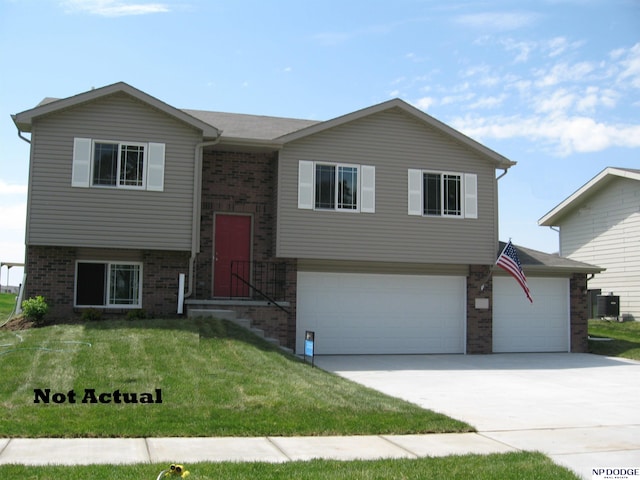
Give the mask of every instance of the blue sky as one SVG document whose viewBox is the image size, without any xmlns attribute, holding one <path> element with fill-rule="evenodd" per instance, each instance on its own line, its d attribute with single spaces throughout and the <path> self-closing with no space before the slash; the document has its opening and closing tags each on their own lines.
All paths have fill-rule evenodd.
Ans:
<svg viewBox="0 0 640 480">
<path fill-rule="evenodd" d="M 23 261 L 29 146 L 19 138 L 9 115 L 34 107 L 44 97 L 65 97 L 122 80 L 176 107 L 325 120 L 398 96 L 518 163 L 500 182 L 500 236 L 515 243 L 548 252 L 558 251 L 557 233 L 537 225 L 537 220 L 606 166 L 640 168 L 640 0 L 483 0 L 477 1 L 379 0 L 225 0 L 0 0 L 0 141 L 3 148 L 0 157 L 0 261 Z M 11 269 L 11 284 L 19 283 L 22 271 Z M 0 282 L 7 284 L 5 267 Z"/>
</svg>

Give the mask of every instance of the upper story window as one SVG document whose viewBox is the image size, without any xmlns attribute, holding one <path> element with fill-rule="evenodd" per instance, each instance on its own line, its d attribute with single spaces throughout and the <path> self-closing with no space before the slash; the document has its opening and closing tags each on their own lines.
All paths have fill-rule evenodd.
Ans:
<svg viewBox="0 0 640 480">
<path fill-rule="evenodd" d="M 164 187 L 165 144 L 152 143 L 123 142 L 96 140 L 85 138 L 75 138 L 73 153 L 72 186 L 77 187 L 105 187 L 143 189 L 157 191 L 162 191 Z"/>
<path fill-rule="evenodd" d="M 94 145 L 92 185 L 97 186 L 109 186 L 144 187 L 145 155 L 145 144 L 108 143 L 95 141 Z"/>
<path fill-rule="evenodd" d="M 298 193 L 298 208 L 305 209 L 347 211 L 371 213 L 375 213 L 375 167 L 371 166 L 307 161 L 299 161 Z"/>
<path fill-rule="evenodd" d="M 315 173 L 315 209 L 358 210 L 358 192 L 359 166 L 332 165 L 316 164 Z"/>
<path fill-rule="evenodd" d="M 437 172 L 409 169 L 408 188 L 409 195 L 408 206 L 409 215 L 467 218 L 477 218 L 478 214 L 477 203 L 477 175 L 448 172 Z"/>
</svg>

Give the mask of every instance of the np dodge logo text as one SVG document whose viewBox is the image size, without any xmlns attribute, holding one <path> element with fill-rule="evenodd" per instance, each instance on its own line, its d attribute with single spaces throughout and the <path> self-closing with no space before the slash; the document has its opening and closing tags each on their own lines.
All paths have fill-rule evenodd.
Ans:
<svg viewBox="0 0 640 480">
<path fill-rule="evenodd" d="M 112 392 L 106 392 L 96 393 L 96 389 L 84 389 L 84 393 L 79 403 L 94 404 L 98 403 L 105 404 L 113 403 L 118 404 L 124 403 L 129 404 L 141 403 L 142 404 L 162 404 L 162 389 L 155 389 L 153 393 L 149 392 L 138 393 L 120 392 L 120 390 L 116 390 Z M 52 402 L 56 404 L 69 403 L 77 404 L 77 396 L 75 390 L 71 390 L 65 393 L 59 392 L 51 393 L 51 389 L 34 389 L 34 404 L 43 403 L 48 404 Z"/>
</svg>

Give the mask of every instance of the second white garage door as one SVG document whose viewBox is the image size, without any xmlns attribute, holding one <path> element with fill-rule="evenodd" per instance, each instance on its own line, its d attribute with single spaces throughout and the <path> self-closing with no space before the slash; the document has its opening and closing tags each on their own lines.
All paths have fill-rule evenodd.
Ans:
<svg viewBox="0 0 640 480">
<path fill-rule="evenodd" d="M 493 352 L 569 352 L 569 280 L 565 278 L 528 278 L 527 282 L 534 300 L 533 305 L 528 301 L 518 283 L 512 277 L 493 277 Z"/>
<path fill-rule="evenodd" d="M 306 330 L 315 331 L 315 354 L 393 354 L 426 353 L 464 353 L 465 347 L 466 291 L 466 277 L 449 276 L 385 275 L 305 272 L 299 272 L 297 290 L 297 353 L 303 353 L 303 338 Z"/>
</svg>

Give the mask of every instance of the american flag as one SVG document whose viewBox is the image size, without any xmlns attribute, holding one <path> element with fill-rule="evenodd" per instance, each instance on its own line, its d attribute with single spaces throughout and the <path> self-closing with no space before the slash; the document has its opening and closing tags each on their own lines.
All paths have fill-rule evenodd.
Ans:
<svg viewBox="0 0 640 480">
<path fill-rule="evenodd" d="M 521 286 L 530 302 L 533 303 L 533 301 L 527 283 L 526 277 L 523 271 L 515 248 L 510 240 L 498 258 L 496 264 L 512 275 Z"/>
</svg>

